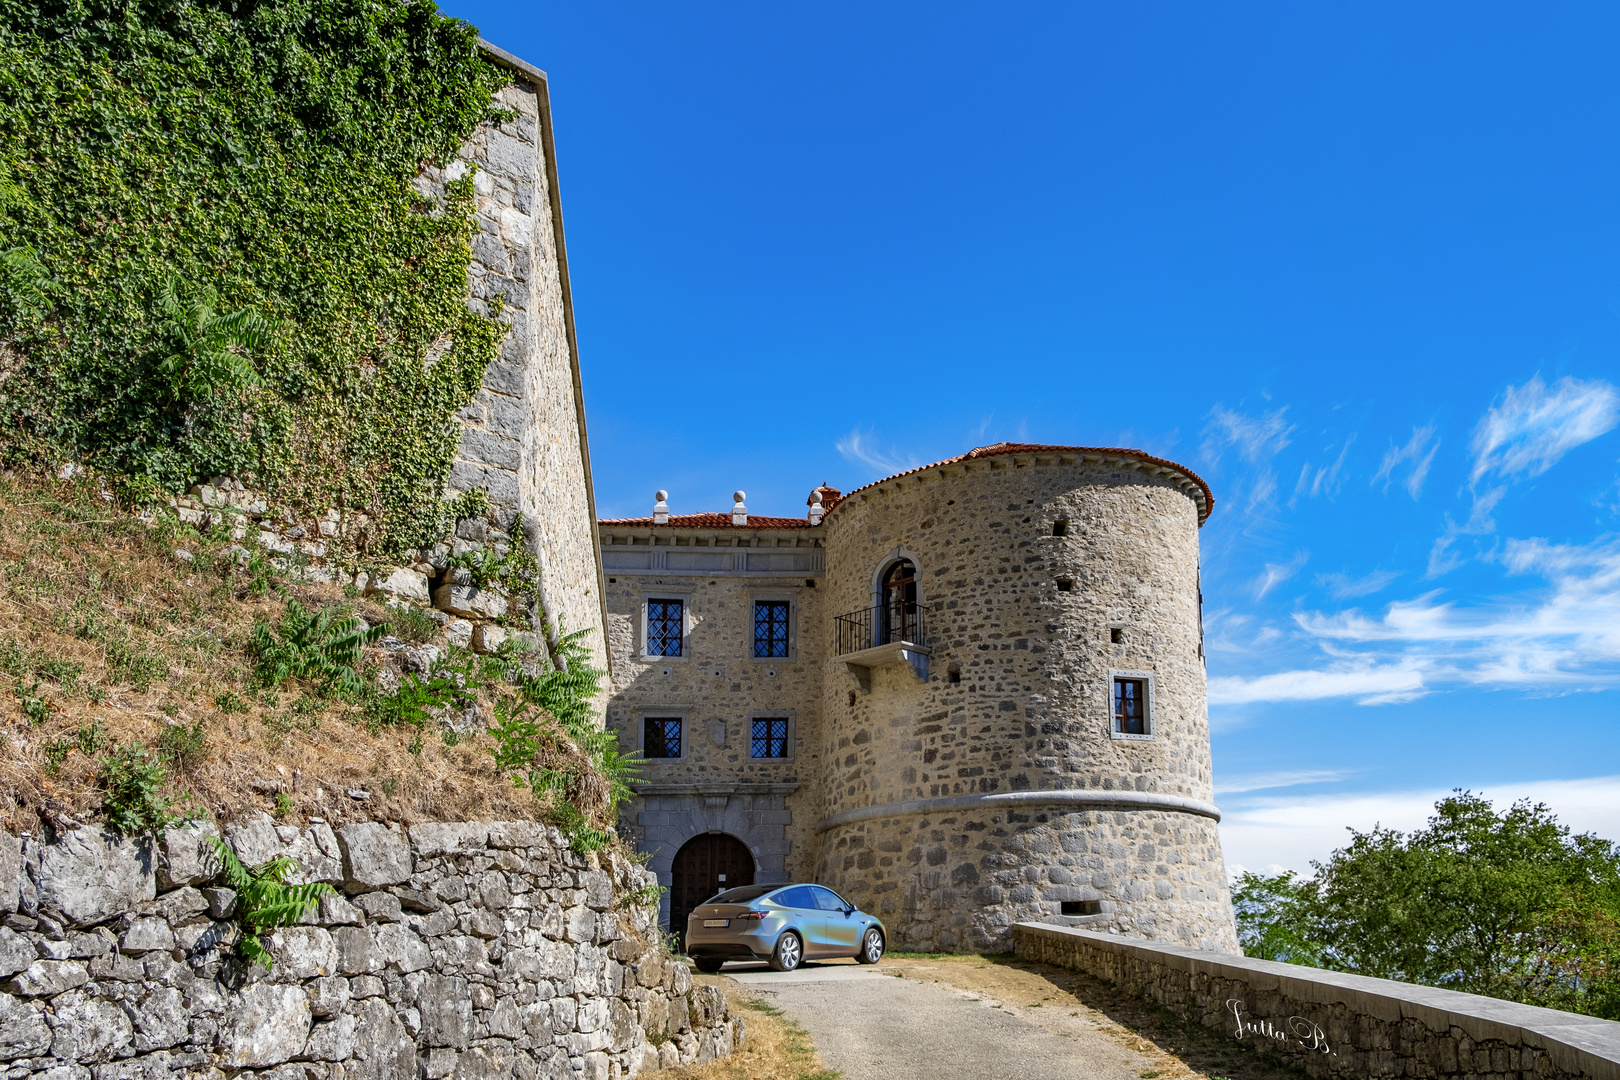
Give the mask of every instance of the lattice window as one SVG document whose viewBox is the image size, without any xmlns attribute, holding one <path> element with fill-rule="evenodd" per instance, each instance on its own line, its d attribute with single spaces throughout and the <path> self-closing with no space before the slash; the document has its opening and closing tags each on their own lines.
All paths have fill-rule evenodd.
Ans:
<svg viewBox="0 0 1620 1080">
<path fill-rule="evenodd" d="M 789 601 L 756 601 L 754 624 L 754 658 L 785 658 L 789 656 L 789 628 L 790 606 Z"/>
<path fill-rule="evenodd" d="M 1148 724 L 1147 693 L 1146 683 L 1143 679 L 1115 678 L 1114 683 L 1114 729 L 1117 733 L 1131 735 L 1149 735 Z"/>
<path fill-rule="evenodd" d="M 647 604 L 647 653 L 651 656 L 681 656 L 684 625 L 684 601 L 676 599 L 648 599 Z"/>
<path fill-rule="evenodd" d="M 681 754 L 681 743 L 683 718 L 678 717 L 644 717 L 643 757 L 648 758 L 679 758 Z"/>
<path fill-rule="evenodd" d="M 752 737 L 751 756 L 755 758 L 784 758 L 788 756 L 789 744 L 789 719 L 785 717 L 759 717 L 752 720 Z"/>
</svg>

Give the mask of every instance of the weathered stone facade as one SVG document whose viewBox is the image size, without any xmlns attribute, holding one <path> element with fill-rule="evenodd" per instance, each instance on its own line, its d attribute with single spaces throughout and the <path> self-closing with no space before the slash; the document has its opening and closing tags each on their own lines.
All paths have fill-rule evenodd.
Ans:
<svg viewBox="0 0 1620 1080">
<path fill-rule="evenodd" d="M 1442 989 L 1127 939 L 1063 927 L 1019 923 L 1013 931 L 1018 956 L 1082 971 L 1154 1000 L 1179 1015 L 1315 1077 L 1421 1077 L 1493 1080 L 1606 1080 L 1620 1075 L 1620 1022 Z"/>
<path fill-rule="evenodd" d="M 827 645 L 821 633 L 795 630 L 786 658 L 755 658 L 752 654 L 754 600 L 787 600 L 799 629 L 822 625 L 822 596 L 812 584 L 822 571 L 822 550 L 799 529 L 766 528 L 735 537 L 728 529 L 677 529 L 642 547 L 631 534 L 608 560 L 609 640 L 613 663 L 607 718 L 625 748 L 642 749 L 643 717 L 652 713 L 684 717 L 683 754 L 677 759 L 649 759 L 636 786 L 644 797 L 624 820 L 621 835 L 653 854 L 649 866 L 668 885 L 671 861 L 682 843 L 701 832 L 725 832 L 744 841 L 757 858 L 759 881 L 789 877 L 788 852 L 814 842 L 807 819 L 790 814 L 786 802 L 820 769 L 821 749 L 799 737 L 787 759 L 753 758 L 750 752 L 750 716 L 761 711 L 790 717 L 797 732 L 819 728 L 821 661 Z M 644 605 L 649 597 L 682 598 L 689 626 L 682 656 L 647 656 L 644 639 Z M 637 575 L 638 564 L 652 570 L 656 559 L 658 572 Z M 796 566 L 795 577 L 780 572 Z"/>
<path fill-rule="evenodd" d="M 298 861 L 297 881 L 326 881 L 338 889 L 299 925 L 272 933 L 273 968 L 248 967 L 230 954 L 238 936 L 234 894 L 220 884 L 206 826 L 168 830 L 159 843 L 84 829 L 42 841 L 0 836 L 0 1061 L 9 1077 L 38 1076 L 52 1080 L 132 1080 L 261 1076 L 282 1080 L 616 1078 L 654 1067 L 701 1062 L 729 1052 L 744 1034 L 718 990 L 694 987 L 687 967 L 669 959 L 656 942 L 656 911 L 637 897 L 646 875 L 629 862 L 576 855 L 555 829 L 528 822 L 422 823 L 405 830 L 369 821 L 333 830 L 319 821 L 300 831 L 262 818 L 229 826 L 225 839 L 250 866 L 284 854 Z"/>
<path fill-rule="evenodd" d="M 697 515 L 601 522 L 615 680 L 608 715 L 626 745 L 640 746 L 639 718 L 650 712 L 683 714 L 692 756 L 649 764 L 647 800 L 627 813 L 624 828 L 652 852 L 661 877 L 682 843 L 702 831 L 729 831 L 756 849 L 758 879 L 781 877 L 821 881 L 883 917 L 896 947 L 1004 951 L 1017 920 L 1079 922 L 1220 951 L 1237 950 L 1212 797 L 1199 586 L 1198 530 L 1214 501 L 1200 480 L 1179 466 L 1133 451 L 1003 444 L 885 480 L 847 496 L 823 489 L 824 520 Z M 880 575 L 901 558 L 915 567 L 923 626 L 916 642 L 852 641 L 836 617 L 877 606 Z M 735 676 L 762 663 L 750 658 L 753 597 L 791 588 L 798 600 L 795 663 L 780 665 L 774 681 Z M 792 761 L 763 763 L 704 737 L 710 725 L 734 732 L 759 710 L 790 710 L 796 717 Z M 647 597 L 685 597 L 693 624 L 681 658 L 644 656 Z M 703 800 L 747 798 L 753 784 L 783 784 L 783 815 L 772 806 L 741 822 L 768 850 L 720 820 Z M 1114 679 L 1136 679 L 1148 697 L 1150 728 L 1140 735 L 1114 730 Z M 802 560 L 793 578 L 768 579 L 751 559 L 792 553 Z M 684 803 L 672 804 L 674 784 L 692 785 Z"/>
<path fill-rule="evenodd" d="M 487 368 L 481 390 L 462 414 L 463 434 L 448 494 L 481 487 L 499 512 L 491 527 L 526 542 L 541 570 L 541 602 L 545 622 L 565 630 L 600 629 L 604 618 L 599 559 L 593 534 L 581 525 L 595 518 L 582 392 L 568 278 L 546 75 L 486 42 L 486 55 L 512 72 L 515 80 L 498 93 L 496 104 L 518 115 L 499 124 L 482 124 L 443 175 L 426 177 L 431 182 L 453 179 L 473 167 L 479 233 L 474 237 L 470 287 L 471 307 L 486 311 L 500 298 L 500 318 L 512 327 L 498 359 Z M 475 521 L 466 523 L 458 540 L 463 544 L 488 542 L 490 529 Z M 598 663 L 605 661 L 606 647 L 600 632 L 585 639 Z"/>
</svg>

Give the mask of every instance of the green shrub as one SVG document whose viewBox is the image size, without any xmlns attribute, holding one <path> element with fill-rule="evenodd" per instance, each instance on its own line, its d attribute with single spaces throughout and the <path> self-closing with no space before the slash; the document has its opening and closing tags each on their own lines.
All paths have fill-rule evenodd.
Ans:
<svg viewBox="0 0 1620 1080">
<path fill-rule="evenodd" d="M 183 772 L 193 768 L 207 757 L 208 744 L 202 721 L 198 721 L 192 725 L 177 724 L 164 728 L 159 739 L 159 758 Z"/>
<path fill-rule="evenodd" d="M 393 635 L 409 643 L 422 644 L 432 641 L 439 635 L 440 625 L 423 610 L 414 606 L 401 606 L 390 609 L 388 628 Z"/>
<path fill-rule="evenodd" d="M 161 761 L 138 742 L 117 749 L 110 755 L 101 758 L 97 781 L 105 796 L 104 807 L 109 827 L 125 836 L 155 834 L 185 818 L 164 791 L 168 781 L 168 773 Z"/>
<path fill-rule="evenodd" d="M 359 693 L 364 683 L 355 669 L 361 659 L 363 647 L 382 638 L 386 626 L 366 627 L 356 617 L 338 617 L 330 608 L 312 614 L 296 601 L 289 601 L 276 631 L 262 620 L 256 621 L 250 636 L 250 650 L 256 660 L 258 677 L 264 686 L 274 689 L 290 678 L 305 678 L 324 692 Z"/>
</svg>

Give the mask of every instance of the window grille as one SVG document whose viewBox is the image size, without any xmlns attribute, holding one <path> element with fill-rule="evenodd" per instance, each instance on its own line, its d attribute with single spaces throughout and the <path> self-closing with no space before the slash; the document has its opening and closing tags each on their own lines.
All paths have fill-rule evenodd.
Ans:
<svg viewBox="0 0 1620 1080">
<path fill-rule="evenodd" d="M 762 717 L 752 720 L 752 743 L 751 756 L 755 758 L 783 758 L 788 756 L 788 734 L 789 722 L 787 717 Z"/>
<path fill-rule="evenodd" d="M 684 603 L 680 600 L 662 600 L 648 599 L 647 604 L 647 651 L 649 656 L 682 656 L 682 643 L 684 624 Z"/>
<path fill-rule="evenodd" d="M 754 624 L 754 658 L 786 658 L 789 654 L 789 621 L 790 605 L 788 601 L 756 601 Z"/>
<path fill-rule="evenodd" d="M 1115 678 L 1114 683 L 1114 729 L 1117 733 L 1129 735 L 1149 735 L 1148 726 L 1146 682 L 1141 679 Z"/>
<path fill-rule="evenodd" d="M 682 717 L 644 717 L 643 757 L 647 758 L 680 758 L 681 752 Z"/>
</svg>

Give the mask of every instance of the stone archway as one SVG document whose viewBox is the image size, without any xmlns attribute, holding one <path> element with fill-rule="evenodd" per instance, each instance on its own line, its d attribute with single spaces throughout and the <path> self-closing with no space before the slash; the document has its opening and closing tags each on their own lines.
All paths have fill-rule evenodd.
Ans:
<svg viewBox="0 0 1620 1080">
<path fill-rule="evenodd" d="M 726 833 L 702 833 L 688 840 L 675 855 L 671 869 L 670 906 L 670 929 L 683 939 L 689 913 L 706 899 L 724 890 L 753 884 L 755 879 L 755 858 L 742 841 Z"/>
</svg>

